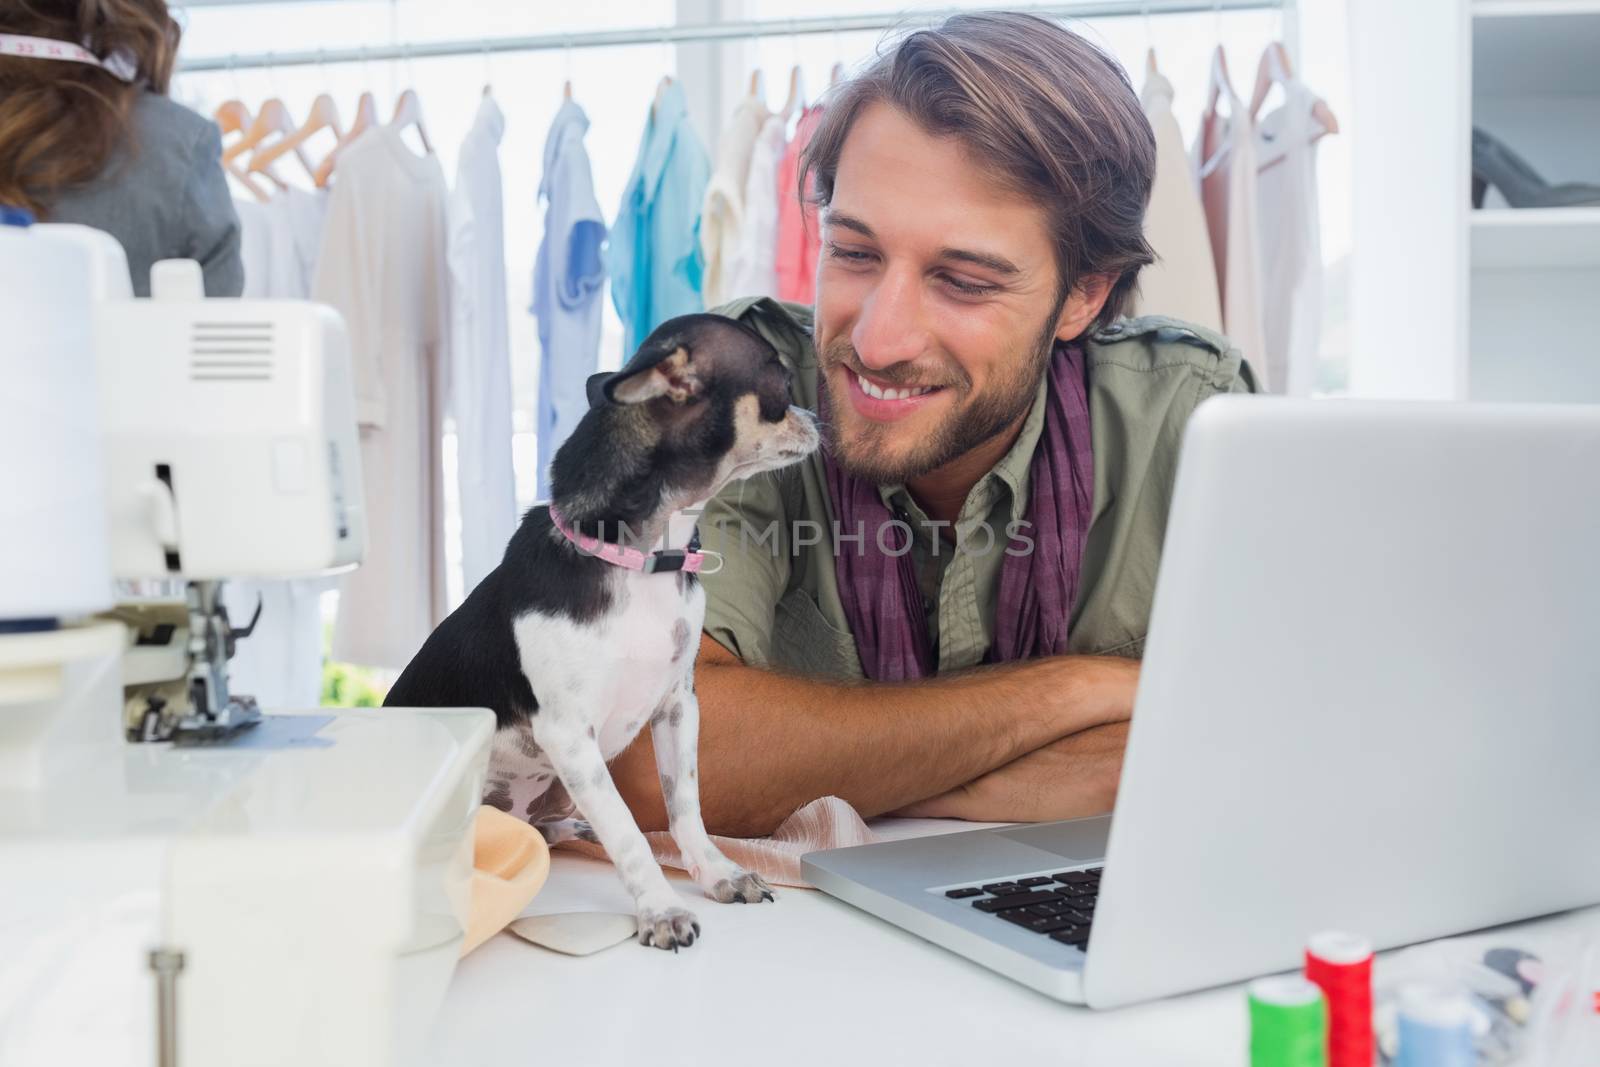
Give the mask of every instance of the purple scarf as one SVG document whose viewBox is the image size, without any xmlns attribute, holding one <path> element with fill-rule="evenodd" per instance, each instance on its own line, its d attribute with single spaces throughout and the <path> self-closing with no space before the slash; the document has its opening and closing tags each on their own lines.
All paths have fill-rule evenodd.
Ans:
<svg viewBox="0 0 1600 1067">
<path fill-rule="evenodd" d="M 1031 459 L 1027 527 L 1008 546 L 1005 530 L 994 530 L 993 552 L 1011 549 L 1002 560 L 993 641 L 986 660 L 1005 662 L 1066 652 L 1070 616 L 1077 597 L 1083 548 L 1092 515 L 1093 461 L 1085 362 L 1081 346 L 1057 344 L 1048 368 L 1047 404 L 1041 438 Z M 880 548 L 879 528 L 895 520 L 874 485 L 847 473 L 824 448 L 823 463 L 840 530 L 847 534 L 864 531 L 863 543 L 847 542 L 835 552 L 838 590 L 867 678 L 880 681 L 914 679 L 933 674 L 934 653 L 929 640 L 913 554 L 909 550 L 894 556 Z M 882 544 L 893 549 L 906 544 L 904 526 L 884 530 Z M 819 411 L 825 419 L 825 390 L 819 388 Z M 1032 552 L 1024 552 L 1031 538 Z"/>
</svg>

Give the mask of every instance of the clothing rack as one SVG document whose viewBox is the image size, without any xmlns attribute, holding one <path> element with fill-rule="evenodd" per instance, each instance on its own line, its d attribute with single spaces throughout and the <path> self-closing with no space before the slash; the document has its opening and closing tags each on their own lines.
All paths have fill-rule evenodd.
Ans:
<svg viewBox="0 0 1600 1067">
<path fill-rule="evenodd" d="M 737 21 L 580 33 L 488 38 L 384 46 L 210 56 L 179 60 L 179 73 L 193 73 L 390 60 L 405 60 L 481 54 L 581 49 L 654 44 L 660 45 L 882 30 L 925 24 L 953 15 L 983 9 L 953 8 L 936 10 L 804 18 Z M 1293 5 L 1294 0 L 1088 0 L 1077 3 L 996 8 L 992 10 L 1020 11 L 1052 18 L 1091 18 L 1282 9 Z"/>
</svg>

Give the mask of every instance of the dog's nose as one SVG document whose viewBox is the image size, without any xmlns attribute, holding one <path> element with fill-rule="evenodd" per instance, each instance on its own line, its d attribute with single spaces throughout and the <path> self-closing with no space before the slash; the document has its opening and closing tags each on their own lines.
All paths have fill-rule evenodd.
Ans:
<svg viewBox="0 0 1600 1067">
<path fill-rule="evenodd" d="M 806 453 L 814 450 L 820 442 L 820 436 L 817 419 L 813 412 L 798 406 L 791 406 L 789 410 L 791 424 L 799 441 L 799 445 Z"/>
</svg>

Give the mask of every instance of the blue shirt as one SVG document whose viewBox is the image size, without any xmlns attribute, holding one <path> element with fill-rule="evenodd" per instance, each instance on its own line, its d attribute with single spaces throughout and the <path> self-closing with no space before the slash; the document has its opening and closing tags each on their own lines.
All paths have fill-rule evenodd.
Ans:
<svg viewBox="0 0 1600 1067">
<path fill-rule="evenodd" d="M 596 366 L 601 329 L 601 291 L 606 277 L 604 250 L 606 229 L 594 191 L 590 161 L 583 140 L 590 123 L 581 107 L 568 99 L 559 110 L 547 135 L 539 195 L 546 203 L 544 234 L 536 258 L 530 312 L 536 317 L 541 354 L 536 431 L 538 467 L 537 499 L 550 499 L 549 468 L 555 453 L 588 409 L 585 382 Z"/>
<path fill-rule="evenodd" d="M 624 191 L 611 240 L 612 298 L 625 329 L 626 354 L 631 354 L 656 326 L 671 317 L 703 310 L 701 293 L 703 262 L 698 233 L 701 208 L 711 172 L 708 155 L 689 125 L 685 95 L 676 79 L 665 88 L 645 128 L 635 166 Z"/>
</svg>

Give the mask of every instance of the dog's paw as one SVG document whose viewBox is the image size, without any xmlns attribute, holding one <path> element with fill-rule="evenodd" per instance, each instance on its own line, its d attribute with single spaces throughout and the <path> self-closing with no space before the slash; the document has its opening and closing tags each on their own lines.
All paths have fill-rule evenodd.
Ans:
<svg viewBox="0 0 1600 1067">
<path fill-rule="evenodd" d="M 737 870 L 734 876 L 717 881 L 711 889 L 712 898 L 721 903 L 755 903 L 775 900 L 775 896 L 769 885 L 757 874 L 741 870 Z"/>
<path fill-rule="evenodd" d="M 686 909 L 675 907 L 662 909 L 643 909 L 637 914 L 638 939 L 642 945 L 677 951 L 681 947 L 690 947 L 700 934 L 700 926 L 694 915 Z"/>
</svg>

